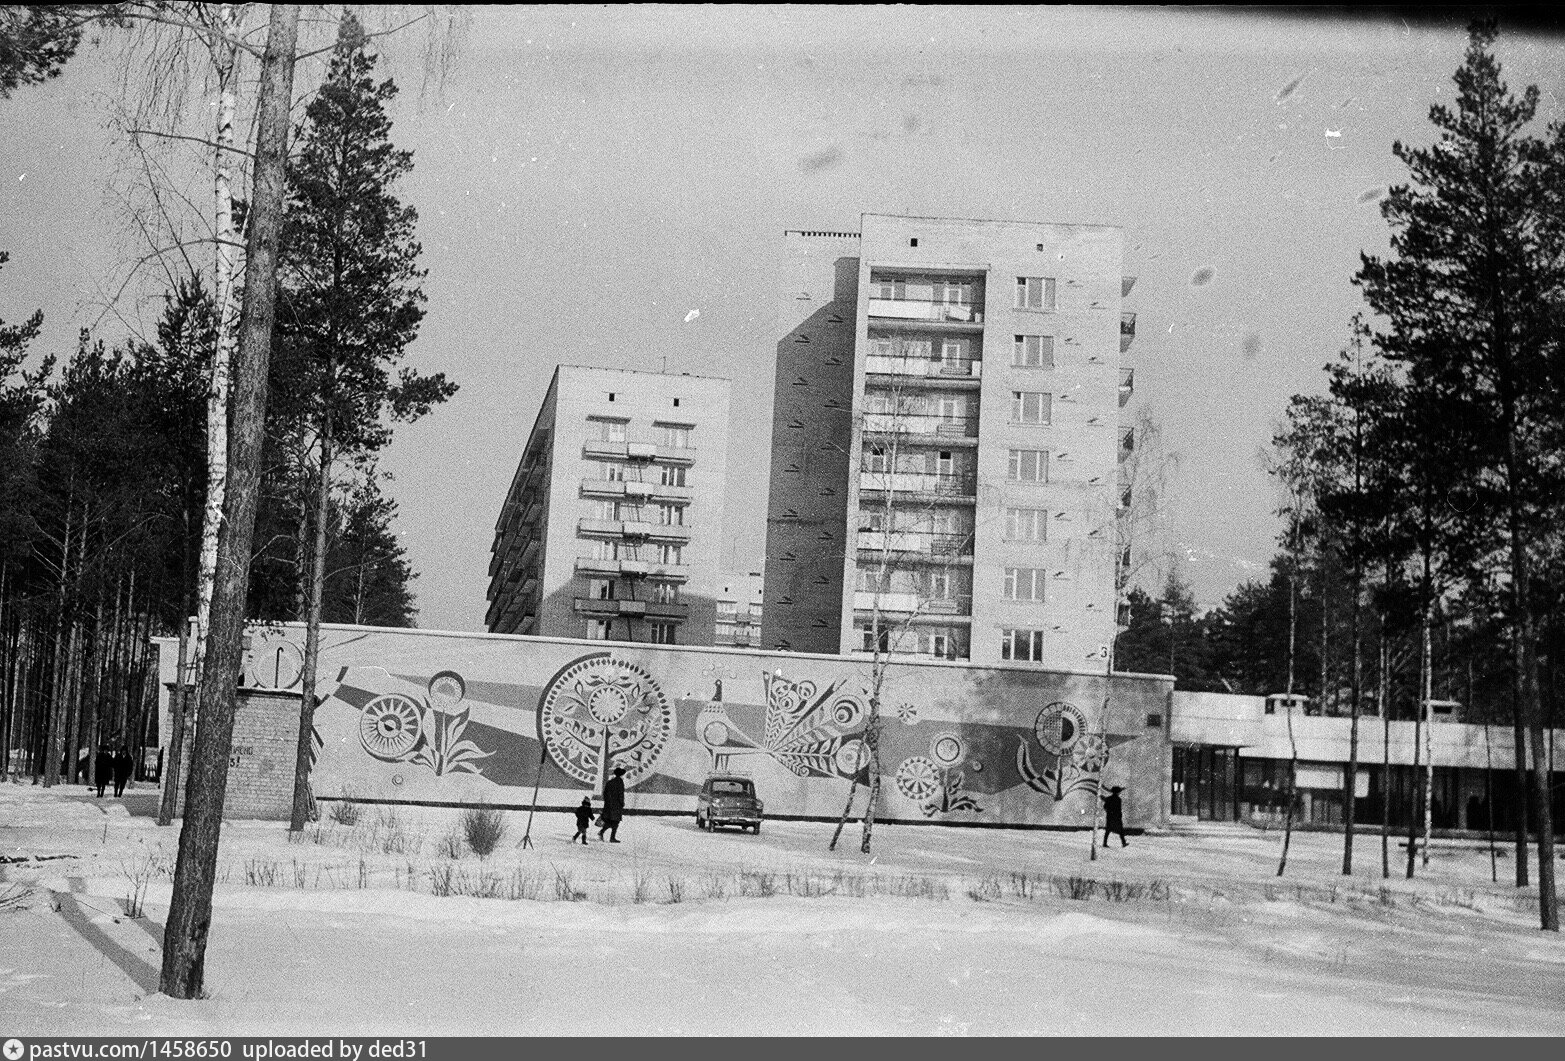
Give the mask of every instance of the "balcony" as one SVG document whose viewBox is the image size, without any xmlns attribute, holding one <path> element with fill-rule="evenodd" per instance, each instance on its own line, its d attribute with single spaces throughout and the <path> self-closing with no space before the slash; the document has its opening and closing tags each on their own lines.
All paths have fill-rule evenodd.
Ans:
<svg viewBox="0 0 1565 1061">
<path fill-rule="evenodd" d="M 921 599 L 917 593 L 905 593 L 862 591 L 855 591 L 853 606 L 856 611 L 874 611 L 878 607 L 880 612 L 914 613 L 919 612 Z"/>
<path fill-rule="evenodd" d="M 647 577 L 666 581 L 685 582 L 689 576 L 689 566 L 652 560 L 634 559 L 612 559 L 589 557 L 579 557 L 575 560 L 574 569 L 577 574 L 590 577 Z"/>
<path fill-rule="evenodd" d="M 870 412 L 865 412 L 863 429 L 866 434 L 894 435 L 920 442 L 937 442 L 945 440 L 977 439 L 979 417 L 975 416 L 948 416 L 935 413 Z"/>
<path fill-rule="evenodd" d="M 930 300 L 872 298 L 868 298 L 868 315 L 873 318 L 892 320 L 967 326 L 966 331 L 983 324 L 983 312 L 981 307 L 968 304 L 938 302 Z"/>
<path fill-rule="evenodd" d="M 859 482 L 861 492 L 889 491 L 900 493 L 931 494 L 954 499 L 974 499 L 976 491 L 976 476 L 971 474 L 950 474 L 902 472 L 868 471 L 861 470 Z"/>
<path fill-rule="evenodd" d="M 872 612 L 878 598 L 880 612 L 910 615 L 913 622 L 922 624 L 925 620 L 947 622 L 953 619 L 967 621 L 970 617 L 970 596 L 950 596 L 932 597 L 917 593 L 893 592 L 877 592 L 858 590 L 854 596 L 854 608 L 856 612 Z"/>
<path fill-rule="evenodd" d="M 623 441 L 588 440 L 583 443 L 583 456 L 590 459 L 614 459 L 623 460 L 628 459 L 628 444 Z"/>
<path fill-rule="evenodd" d="M 1136 314 L 1132 312 L 1122 312 L 1120 326 L 1120 349 L 1122 353 L 1128 350 L 1136 335 Z"/>
<path fill-rule="evenodd" d="M 1126 368 L 1121 369 L 1118 391 L 1118 403 L 1120 407 L 1124 407 L 1130 399 L 1134 391 L 1134 369 Z"/>
<path fill-rule="evenodd" d="M 950 654 L 938 655 L 932 651 L 882 651 L 879 658 L 891 662 L 942 662 L 964 661 L 970 658 L 966 647 L 959 647 Z M 868 659 L 875 655 L 870 650 L 856 649 L 847 654 L 853 657 Z"/>
<path fill-rule="evenodd" d="M 651 443 L 637 442 L 626 443 L 626 457 L 631 460 L 651 460 L 657 456 L 659 447 Z"/>
<path fill-rule="evenodd" d="M 677 446 L 657 445 L 655 449 L 655 456 L 658 461 L 668 464 L 689 465 L 695 463 L 696 449 L 692 446 Z"/>
<path fill-rule="evenodd" d="M 871 354 L 866 359 L 866 373 L 946 381 L 975 380 L 981 376 L 982 359 L 942 359 L 927 357 L 913 357 L 879 354 Z"/>
<path fill-rule="evenodd" d="M 647 602 L 634 600 L 622 600 L 595 598 L 578 598 L 573 601 L 574 611 L 579 614 L 604 617 L 618 616 L 623 617 L 638 617 L 645 616 L 647 612 Z"/>
<path fill-rule="evenodd" d="M 879 552 L 886 551 L 902 554 L 922 554 L 932 557 L 951 557 L 972 556 L 972 535 L 902 531 L 885 532 L 881 531 L 860 530 L 857 537 L 857 547 L 859 551 Z"/>
</svg>

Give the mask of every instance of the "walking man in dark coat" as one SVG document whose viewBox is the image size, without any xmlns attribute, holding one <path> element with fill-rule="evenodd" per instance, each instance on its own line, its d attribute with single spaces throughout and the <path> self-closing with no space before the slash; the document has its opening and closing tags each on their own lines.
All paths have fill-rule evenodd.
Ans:
<svg viewBox="0 0 1565 1061">
<path fill-rule="evenodd" d="M 605 782 L 602 796 L 603 806 L 598 837 L 602 842 L 606 830 L 609 835 L 609 842 L 617 844 L 617 829 L 623 814 L 625 802 L 625 786 L 622 778 L 625 771 L 623 767 L 614 767 L 613 776 Z"/>
<path fill-rule="evenodd" d="M 94 765 L 94 782 L 96 786 L 96 797 L 102 798 L 109 783 L 114 769 L 114 754 L 106 747 L 101 747 L 96 754 Z"/>
<path fill-rule="evenodd" d="M 113 762 L 113 772 L 114 794 L 116 798 L 121 797 L 132 775 L 134 764 L 134 759 L 128 748 L 122 745 L 115 754 Z"/>
<path fill-rule="evenodd" d="M 1116 833 L 1120 836 L 1122 848 L 1128 846 L 1123 819 L 1123 811 L 1122 800 L 1119 794 L 1123 791 L 1123 786 L 1112 786 L 1109 795 L 1102 798 L 1105 816 L 1103 844 L 1107 849 L 1109 836 Z"/>
</svg>

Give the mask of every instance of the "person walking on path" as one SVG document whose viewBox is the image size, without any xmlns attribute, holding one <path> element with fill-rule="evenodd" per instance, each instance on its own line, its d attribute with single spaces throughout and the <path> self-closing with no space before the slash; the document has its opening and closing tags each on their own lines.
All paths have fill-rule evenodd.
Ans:
<svg viewBox="0 0 1565 1061">
<path fill-rule="evenodd" d="M 122 797 L 128 782 L 131 778 L 134 765 L 134 759 L 128 748 L 122 745 L 115 754 L 113 762 L 113 772 L 114 794 L 116 798 Z"/>
<path fill-rule="evenodd" d="M 602 796 L 603 806 L 598 837 L 600 841 L 604 839 L 604 833 L 608 831 L 610 843 L 617 843 L 617 829 L 623 814 L 625 802 L 625 786 L 622 778 L 625 771 L 623 767 L 615 767 L 611 778 L 605 782 Z"/>
<path fill-rule="evenodd" d="M 578 838 L 583 845 L 589 844 L 586 833 L 592 819 L 593 813 L 589 797 L 585 797 L 575 811 L 576 831 L 570 841 L 574 844 Z"/>
<path fill-rule="evenodd" d="M 1103 844 L 1106 850 L 1108 843 L 1108 839 L 1111 834 L 1119 834 L 1122 848 L 1128 846 L 1123 819 L 1123 806 L 1120 794 L 1123 790 L 1123 786 L 1113 786 L 1108 796 L 1102 797 L 1105 817 Z"/>
<path fill-rule="evenodd" d="M 96 788 L 96 797 L 102 798 L 109 783 L 114 769 L 114 754 L 106 747 L 101 747 L 98 751 L 95 758 L 94 781 Z"/>
</svg>

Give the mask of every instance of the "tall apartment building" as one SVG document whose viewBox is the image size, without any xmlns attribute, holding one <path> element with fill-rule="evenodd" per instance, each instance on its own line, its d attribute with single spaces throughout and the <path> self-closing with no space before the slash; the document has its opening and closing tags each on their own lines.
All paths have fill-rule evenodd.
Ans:
<svg viewBox="0 0 1565 1061">
<path fill-rule="evenodd" d="M 717 378 L 562 365 L 556 368 L 499 516 L 492 551 L 486 625 L 490 632 L 673 644 L 712 645 L 722 540 L 730 382 Z"/>
<path fill-rule="evenodd" d="M 1135 334 L 1134 315 L 1122 309 L 1134 279 L 1122 276 L 1122 233 L 1115 227 L 864 215 L 859 233 L 791 231 L 785 235 L 768 519 L 764 644 L 796 651 L 858 653 L 871 651 L 988 663 L 1009 659 L 1074 670 L 1105 666 L 1116 623 L 1116 518 L 1125 502 L 1118 469 L 1134 440 L 1119 413 L 1131 394 L 1132 375 L 1122 358 Z"/>
</svg>

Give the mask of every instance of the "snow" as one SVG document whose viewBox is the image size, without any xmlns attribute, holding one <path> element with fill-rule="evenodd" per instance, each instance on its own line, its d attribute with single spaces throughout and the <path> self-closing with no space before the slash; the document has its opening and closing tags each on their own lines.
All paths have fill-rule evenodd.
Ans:
<svg viewBox="0 0 1565 1061">
<path fill-rule="evenodd" d="M 203 1001 L 176 1001 L 155 992 L 178 831 L 155 826 L 155 792 L 135 789 L 122 801 L 16 784 L 0 785 L 0 1022 L 7 1035 L 870 1034 L 1565 1034 L 1565 940 L 1536 930 L 1536 890 L 1508 887 L 1509 858 L 1492 884 L 1486 847 L 1456 841 L 1433 850 L 1429 869 L 1407 882 L 1393 847 L 1393 878 L 1381 880 L 1378 835 L 1357 841 L 1355 877 L 1340 877 L 1341 835 L 1295 834 L 1286 878 L 1274 876 L 1281 835 L 1235 827 L 1199 835 L 1142 835 L 1089 861 L 1085 834 L 877 824 L 874 857 L 860 855 L 856 827 L 829 853 L 830 824 L 768 821 L 761 835 L 698 832 L 687 818 L 627 818 L 618 844 L 569 845 L 570 816 L 539 814 L 529 849 L 519 846 L 527 815 L 510 812 L 500 848 L 489 858 L 441 853 L 461 813 L 448 808 L 364 807 L 355 826 L 326 820 L 290 842 L 283 822 L 230 822 L 224 827 Z M 126 904 L 140 888 L 146 917 L 127 917 Z"/>
</svg>

